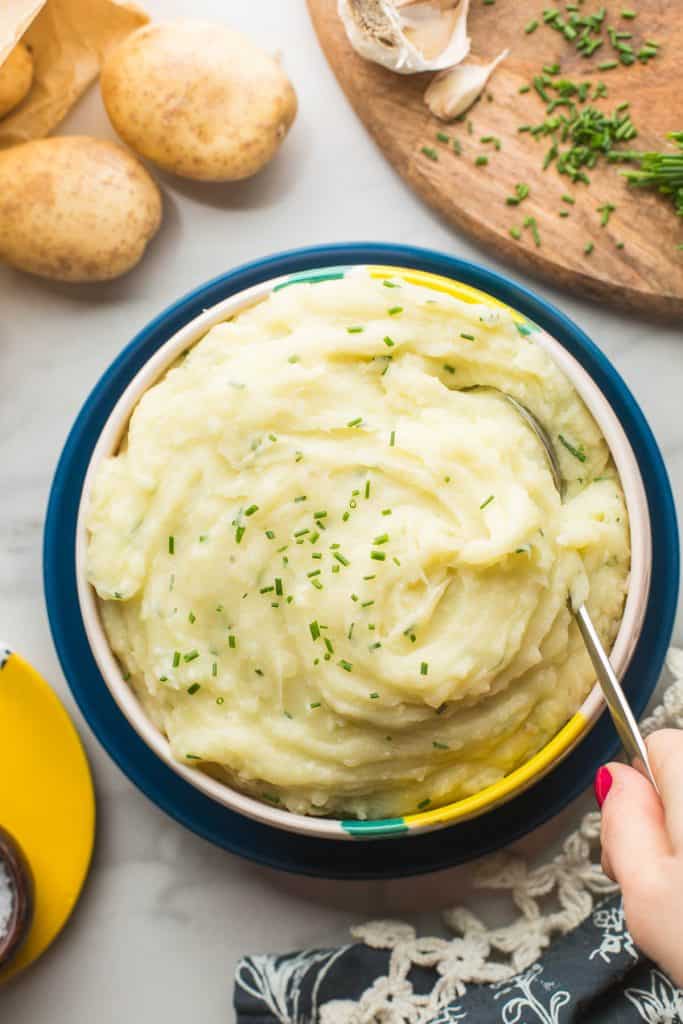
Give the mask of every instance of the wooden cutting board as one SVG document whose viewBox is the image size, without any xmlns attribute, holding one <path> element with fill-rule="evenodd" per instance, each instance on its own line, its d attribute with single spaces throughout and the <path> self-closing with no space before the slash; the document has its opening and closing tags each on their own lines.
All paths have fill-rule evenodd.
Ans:
<svg viewBox="0 0 683 1024">
<path fill-rule="evenodd" d="M 585 59 L 555 31 L 542 24 L 532 35 L 523 32 L 531 17 L 541 19 L 542 1 L 500 0 L 488 5 L 472 0 L 468 25 L 473 54 L 488 60 L 509 46 L 511 56 L 495 71 L 486 93 L 468 113 L 471 133 L 466 122 L 445 125 L 430 114 L 421 97 L 431 76 L 401 76 L 360 58 L 351 47 L 337 13 L 337 0 L 307 0 L 311 17 L 324 52 L 350 102 L 386 156 L 407 182 L 449 221 L 508 263 L 585 296 L 632 312 L 665 319 L 683 319 L 683 249 L 683 223 L 666 199 L 627 186 L 615 166 L 605 164 L 590 171 L 591 185 L 575 184 L 552 168 L 542 171 L 543 157 L 551 142 L 518 133 L 518 125 L 544 121 L 546 108 L 535 92 L 518 93 L 544 65 L 560 61 L 563 78 L 606 82 L 609 96 L 594 104 L 609 113 L 626 100 L 640 136 L 629 145 L 642 150 L 661 149 L 666 131 L 683 130 L 683 13 L 678 0 L 604 1 L 609 13 L 604 23 L 634 33 L 634 45 L 646 37 L 662 44 L 659 56 L 646 65 L 636 64 L 601 73 L 595 65 L 613 55 L 607 41 L 592 60 Z M 510 237 L 510 227 L 521 226 L 526 215 L 536 217 L 542 245 L 537 247 L 528 228 L 519 242 Z M 530 196 L 517 208 L 504 203 L 519 181 L 530 185 Z M 461 156 L 435 138 L 439 130 L 460 141 Z M 617 208 L 603 228 L 597 208 L 608 202 Z M 637 19 L 628 22 L 618 15 L 623 6 L 638 9 Z M 479 139 L 489 134 L 502 140 L 499 152 Z M 439 159 L 435 162 L 420 152 L 423 146 L 436 149 Z M 487 166 L 475 166 L 476 157 L 483 154 L 490 158 Z M 566 205 L 560 197 L 567 193 L 576 198 L 575 206 Z M 597 0 L 584 8 L 589 12 L 601 5 Z M 583 250 L 591 241 L 595 248 L 589 256 Z M 569 211 L 568 218 L 559 217 L 559 210 Z"/>
</svg>

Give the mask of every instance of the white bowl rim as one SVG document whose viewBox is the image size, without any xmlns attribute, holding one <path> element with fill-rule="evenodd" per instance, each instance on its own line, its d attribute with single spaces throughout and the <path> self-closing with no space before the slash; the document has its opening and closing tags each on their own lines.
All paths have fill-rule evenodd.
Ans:
<svg viewBox="0 0 683 1024">
<path fill-rule="evenodd" d="M 290 282 L 299 275 L 286 273 L 238 292 L 204 310 L 164 342 L 127 385 L 111 411 L 93 449 L 83 483 L 77 518 L 75 556 L 78 600 L 88 642 L 107 689 L 135 732 L 164 763 L 193 787 L 221 805 L 268 826 L 296 834 L 323 838 L 352 840 L 356 837 L 342 827 L 341 819 L 308 816 L 271 806 L 174 759 L 168 740 L 148 718 L 132 688 L 125 681 L 118 662 L 110 648 L 100 616 L 94 588 L 88 583 L 85 569 L 87 542 L 85 519 L 90 490 L 99 462 L 117 448 L 140 396 L 160 378 L 181 353 L 199 341 L 213 326 L 267 298 L 277 286 Z M 631 545 L 631 565 L 624 614 L 609 658 L 618 677 L 622 678 L 632 657 L 642 629 L 649 595 L 652 554 L 651 526 L 646 492 L 634 451 L 617 416 L 597 384 L 573 355 L 541 328 L 533 337 L 565 372 L 596 421 L 611 451 L 623 489 L 628 513 Z M 532 785 L 560 763 L 588 733 L 606 707 L 600 685 L 596 682 L 578 711 L 586 718 L 586 727 L 573 743 L 532 780 Z M 407 835 L 418 835 L 450 824 L 449 820 L 422 825 L 412 824 Z M 381 266 L 384 273 L 410 274 L 415 268 Z M 361 264 L 343 269 L 348 273 L 364 272 L 373 265 Z M 526 786 L 519 786 L 507 799 L 517 796 Z M 328 266 L 317 272 L 332 272 Z M 367 834 L 362 838 L 381 838 Z"/>
</svg>

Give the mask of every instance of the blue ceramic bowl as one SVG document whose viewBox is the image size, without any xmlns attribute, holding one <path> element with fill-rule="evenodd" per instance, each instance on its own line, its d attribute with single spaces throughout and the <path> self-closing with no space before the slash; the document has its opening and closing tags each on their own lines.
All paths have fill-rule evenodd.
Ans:
<svg viewBox="0 0 683 1024">
<path fill-rule="evenodd" d="M 99 382 L 78 417 L 60 460 L 51 494 L 45 536 L 45 584 L 51 627 L 64 670 L 75 696 L 95 733 L 123 769 L 154 801 L 197 832 L 235 852 L 286 869 L 330 876 L 364 877 L 425 871 L 458 863 L 509 842 L 563 808 L 589 781 L 597 767 L 611 755 L 616 745 L 611 723 L 604 716 L 575 750 L 545 778 L 507 804 L 433 834 L 394 838 L 389 846 L 360 840 L 353 843 L 289 834 L 245 818 L 209 799 L 177 775 L 148 749 L 114 704 L 93 660 L 76 599 L 75 540 L 76 518 L 85 473 L 98 437 L 115 403 L 137 372 L 167 340 L 202 311 L 247 288 L 276 277 L 342 265 L 379 264 L 411 268 L 464 282 L 513 307 L 556 339 L 585 368 L 616 414 L 636 456 L 646 493 L 652 531 L 652 582 L 643 625 L 625 680 L 635 711 L 641 712 L 657 682 L 670 637 L 678 587 L 678 543 L 673 500 L 660 453 L 639 408 L 616 371 L 591 341 L 561 313 L 519 286 L 486 269 L 435 252 L 399 246 L 366 244 L 322 247 L 282 254 L 232 271 L 189 294 L 159 316 L 130 343 Z"/>
</svg>

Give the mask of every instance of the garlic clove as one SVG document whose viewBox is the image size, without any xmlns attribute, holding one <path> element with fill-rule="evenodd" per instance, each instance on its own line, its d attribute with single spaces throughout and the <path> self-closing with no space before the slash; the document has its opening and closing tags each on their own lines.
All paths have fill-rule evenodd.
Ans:
<svg viewBox="0 0 683 1024">
<path fill-rule="evenodd" d="M 338 0 L 338 11 L 352 46 L 362 57 L 402 74 L 441 70 L 459 63 L 469 52 L 470 42 L 467 32 L 467 19 L 469 0 L 448 0 Z"/>
<path fill-rule="evenodd" d="M 484 65 L 468 63 L 462 63 L 435 76 L 430 83 L 424 95 L 425 102 L 434 115 L 444 121 L 453 120 L 468 109 L 482 93 L 491 75 L 500 62 L 508 56 L 510 50 L 506 49 L 490 63 Z"/>
</svg>

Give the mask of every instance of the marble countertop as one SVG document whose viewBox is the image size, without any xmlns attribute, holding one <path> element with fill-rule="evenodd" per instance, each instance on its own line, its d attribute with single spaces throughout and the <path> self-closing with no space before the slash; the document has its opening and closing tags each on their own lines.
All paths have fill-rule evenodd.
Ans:
<svg viewBox="0 0 683 1024">
<path fill-rule="evenodd" d="M 300 96 L 299 117 L 277 160 L 257 179 L 230 187 L 164 181 L 165 219 L 160 235 L 137 270 L 121 280 L 103 286 L 61 286 L 0 269 L 0 453 L 3 471 L 0 531 L 0 635 L 32 661 L 59 693 L 83 736 L 94 771 L 99 805 L 99 828 L 92 873 L 77 911 L 61 938 L 32 970 L 0 993 L 0 1017 L 15 1024 L 78 1024 L 152 1020 L 172 1024 L 231 1022 L 231 974 L 236 957 L 246 952 L 332 944 L 346 938 L 348 926 L 369 916 L 412 915 L 423 929 L 437 927 L 436 908 L 454 903 L 467 891 L 469 868 L 412 881 L 365 883 L 327 883 L 290 877 L 255 867 L 219 850 L 181 828 L 141 795 L 102 751 L 76 709 L 57 662 L 46 619 L 41 584 L 41 533 L 49 485 L 67 430 L 89 390 L 122 346 L 158 311 L 187 290 L 236 264 L 293 246 L 357 239 L 384 240 L 435 247 L 497 267 L 496 261 L 442 224 L 397 178 L 353 115 L 318 49 L 302 0 L 251 0 L 246 4 L 193 0 L 193 16 L 221 18 L 229 7 L 230 22 L 282 56 Z M 683 508 L 683 418 L 680 413 L 683 354 L 681 331 L 617 315 L 512 273 L 573 316 L 612 359 L 635 392 L 663 448 L 679 504 Z M 95 87 L 70 116 L 61 131 L 113 137 Z M 522 845 L 538 851 L 551 847 L 590 804 L 587 796 Z M 145 0 L 154 16 L 179 17 L 188 10 L 183 0 Z"/>
</svg>

